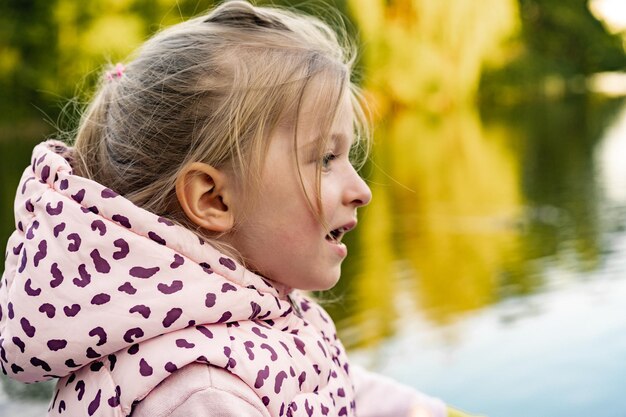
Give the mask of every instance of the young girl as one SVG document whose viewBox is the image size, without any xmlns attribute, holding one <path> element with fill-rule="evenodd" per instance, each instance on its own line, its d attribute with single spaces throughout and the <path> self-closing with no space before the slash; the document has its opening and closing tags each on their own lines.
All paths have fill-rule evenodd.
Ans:
<svg viewBox="0 0 626 417">
<path fill-rule="evenodd" d="M 109 70 L 81 121 L 73 148 L 54 140 L 38 145 L 19 185 L 15 202 L 16 230 L 9 239 L 0 298 L 0 365 L 7 376 L 26 382 L 59 378 L 49 409 L 49 416 L 356 416 L 447 416 L 444 404 L 391 381 L 350 366 L 330 318 L 322 308 L 296 290 L 325 290 L 336 284 L 347 249 L 341 237 L 357 225 L 356 210 L 370 201 L 371 192 L 350 163 L 354 151 L 365 147 L 363 111 L 350 77 L 352 59 L 329 28 L 316 19 L 277 9 L 257 7 L 233 0 L 204 15 L 164 30 L 145 43 L 132 63 Z"/>
</svg>

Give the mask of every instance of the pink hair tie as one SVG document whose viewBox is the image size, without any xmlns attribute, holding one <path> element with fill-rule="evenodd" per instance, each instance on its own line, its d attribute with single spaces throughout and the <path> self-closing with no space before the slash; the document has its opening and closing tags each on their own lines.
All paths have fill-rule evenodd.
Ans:
<svg viewBox="0 0 626 417">
<path fill-rule="evenodd" d="M 119 79 L 122 77 L 125 71 L 125 67 L 122 63 L 117 63 L 115 66 L 114 70 L 108 71 L 106 73 L 106 79 L 110 81 L 116 78 Z"/>
</svg>

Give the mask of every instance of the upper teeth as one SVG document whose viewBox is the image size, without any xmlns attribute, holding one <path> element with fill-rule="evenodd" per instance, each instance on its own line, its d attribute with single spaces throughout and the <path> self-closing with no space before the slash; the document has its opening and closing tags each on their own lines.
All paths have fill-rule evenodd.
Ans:
<svg viewBox="0 0 626 417">
<path fill-rule="evenodd" d="M 341 227 L 333 230 L 329 233 L 331 237 L 336 238 L 342 235 L 347 229 L 345 227 Z"/>
</svg>

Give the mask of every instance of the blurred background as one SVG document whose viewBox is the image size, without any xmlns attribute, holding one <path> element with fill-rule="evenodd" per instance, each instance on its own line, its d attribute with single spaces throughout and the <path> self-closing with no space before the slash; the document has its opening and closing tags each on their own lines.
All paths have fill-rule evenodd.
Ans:
<svg viewBox="0 0 626 417">
<path fill-rule="evenodd" d="M 375 194 L 372 203 L 360 213 L 360 227 L 347 237 L 350 253 L 339 286 L 323 297 L 354 360 L 459 407 L 493 417 L 626 417 L 626 208 L 626 74 L 625 38 L 626 2 L 620 0 L 339 0 L 328 3 L 273 1 L 325 16 L 330 4 L 348 17 L 351 32 L 363 44 L 359 76 L 375 115 L 375 142 L 372 159 L 362 172 Z M 5 0 L 0 5 L 0 239 L 4 242 L 13 229 L 12 201 L 17 184 L 35 143 L 71 127 L 104 63 L 121 61 L 156 30 L 208 9 L 214 2 L 193 0 Z M 23 386 L 0 377 L 0 416 L 44 414 L 51 384 Z"/>
</svg>

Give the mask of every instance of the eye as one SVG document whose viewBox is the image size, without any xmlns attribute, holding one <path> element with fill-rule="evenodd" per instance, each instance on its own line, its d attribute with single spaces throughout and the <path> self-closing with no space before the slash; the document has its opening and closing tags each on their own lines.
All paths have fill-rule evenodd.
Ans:
<svg viewBox="0 0 626 417">
<path fill-rule="evenodd" d="M 330 167 L 330 162 L 334 160 L 339 156 L 333 153 L 328 153 L 322 156 L 321 163 L 322 170 L 328 170 Z"/>
</svg>

